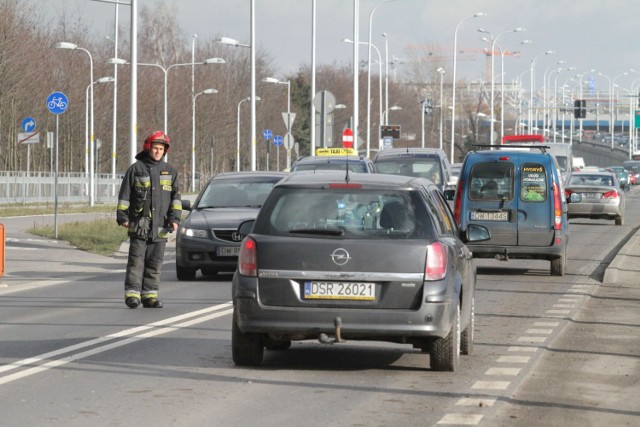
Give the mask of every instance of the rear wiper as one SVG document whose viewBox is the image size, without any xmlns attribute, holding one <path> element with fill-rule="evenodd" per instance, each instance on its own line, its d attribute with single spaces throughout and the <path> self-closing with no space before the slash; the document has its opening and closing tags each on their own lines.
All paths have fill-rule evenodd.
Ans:
<svg viewBox="0 0 640 427">
<path fill-rule="evenodd" d="M 339 236 L 344 235 L 344 230 L 340 229 L 326 229 L 311 228 L 307 229 L 293 229 L 289 230 L 289 234 L 290 233 L 310 234 L 315 235 L 322 235 Z"/>
</svg>

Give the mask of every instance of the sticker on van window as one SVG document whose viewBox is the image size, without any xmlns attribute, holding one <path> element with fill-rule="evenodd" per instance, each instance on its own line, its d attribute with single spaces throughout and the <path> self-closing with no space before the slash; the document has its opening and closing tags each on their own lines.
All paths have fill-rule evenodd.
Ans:
<svg viewBox="0 0 640 427">
<path fill-rule="evenodd" d="M 547 189 L 546 180 L 546 176 L 543 165 L 537 164 L 532 164 L 528 163 L 523 165 L 521 169 L 521 199 L 525 201 L 532 201 L 534 202 L 546 200 Z"/>
</svg>

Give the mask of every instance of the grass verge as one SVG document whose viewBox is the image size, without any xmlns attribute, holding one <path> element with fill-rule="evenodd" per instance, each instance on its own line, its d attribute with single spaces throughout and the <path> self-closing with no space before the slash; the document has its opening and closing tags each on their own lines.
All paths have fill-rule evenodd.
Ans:
<svg viewBox="0 0 640 427">
<path fill-rule="evenodd" d="M 113 218 L 105 218 L 91 221 L 71 222 L 59 225 L 58 230 L 58 239 L 66 241 L 79 249 L 89 252 L 101 255 L 110 256 L 114 254 L 123 242 L 128 239 L 127 232 L 125 228 L 118 226 Z M 53 226 L 43 226 L 30 229 L 26 232 L 36 235 L 49 238 L 54 238 L 55 231 Z"/>
</svg>

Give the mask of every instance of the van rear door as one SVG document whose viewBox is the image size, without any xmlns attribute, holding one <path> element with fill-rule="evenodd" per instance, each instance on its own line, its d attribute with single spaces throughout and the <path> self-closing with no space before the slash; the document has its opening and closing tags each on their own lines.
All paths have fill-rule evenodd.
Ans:
<svg viewBox="0 0 640 427">
<path fill-rule="evenodd" d="M 480 245 L 517 246 L 517 222 L 518 214 L 517 205 L 518 201 L 514 188 L 516 167 L 510 154 L 509 156 L 502 156 L 489 159 L 484 159 L 472 165 L 470 169 L 468 190 L 466 203 L 468 207 L 465 211 L 466 218 L 462 222 L 478 224 L 485 226 L 490 230 L 491 238 L 486 241 L 474 243 Z"/>
<path fill-rule="evenodd" d="M 519 182 L 517 200 L 518 206 L 517 210 L 518 246 L 549 246 L 553 244 L 555 234 L 554 230 L 553 197 L 553 171 L 548 169 L 546 164 L 536 161 L 523 161 L 520 165 L 516 178 Z"/>
</svg>

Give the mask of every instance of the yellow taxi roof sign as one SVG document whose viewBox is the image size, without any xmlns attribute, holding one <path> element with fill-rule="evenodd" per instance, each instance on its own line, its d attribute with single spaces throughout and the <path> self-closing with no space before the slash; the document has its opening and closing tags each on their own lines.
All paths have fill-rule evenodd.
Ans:
<svg viewBox="0 0 640 427">
<path fill-rule="evenodd" d="M 328 148 L 317 148 L 315 152 L 316 156 L 330 156 L 349 155 L 358 156 L 358 151 L 354 148 L 347 148 L 332 147 Z"/>
</svg>

